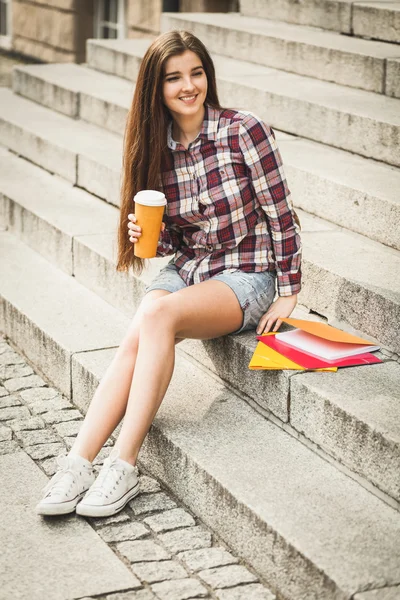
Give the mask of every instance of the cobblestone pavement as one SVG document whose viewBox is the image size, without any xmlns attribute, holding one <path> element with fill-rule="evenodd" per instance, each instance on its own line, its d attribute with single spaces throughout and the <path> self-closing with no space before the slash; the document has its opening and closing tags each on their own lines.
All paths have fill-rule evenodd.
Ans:
<svg viewBox="0 0 400 600">
<path fill-rule="evenodd" d="M 122 511 L 113 517 L 87 519 L 100 537 L 137 578 L 137 585 L 132 589 L 117 593 L 95 596 L 100 600 L 188 600 L 194 598 L 210 598 L 222 600 L 274 600 L 274 596 L 260 581 L 255 573 L 234 556 L 224 544 L 155 480 L 141 471 L 140 476 L 141 493 Z M 37 375 L 21 355 L 12 348 L 5 337 L 0 334 L 0 455 L 25 451 L 49 477 L 55 472 L 55 456 L 69 448 L 80 427 L 83 416 L 69 401 Z M 97 470 L 111 449 L 105 446 L 94 462 Z"/>
</svg>

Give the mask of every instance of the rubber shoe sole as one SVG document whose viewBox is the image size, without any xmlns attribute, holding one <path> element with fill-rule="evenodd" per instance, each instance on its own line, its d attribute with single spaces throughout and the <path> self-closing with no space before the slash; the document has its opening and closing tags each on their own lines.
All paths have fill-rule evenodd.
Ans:
<svg viewBox="0 0 400 600">
<path fill-rule="evenodd" d="M 75 511 L 77 505 L 83 498 L 87 491 L 86 490 L 72 500 L 58 503 L 39 503 L 36 507 L 36 511 L 37 515 L 52 516 L 68 514 Z"/>
<path fill-rule="evenodd" d="M 82 503 L 78 504 L 76 508 L 76 513 L 82 516 L 93 517 L 104 517 L 113 515 L 123 509 L 127 503 L 139 493 L 140 489 L 139 480 L 136 485 L 125 493 L 122 497 L 113 503 L 100 506 L 96 505 L 90 505 Z"/>
</svg>

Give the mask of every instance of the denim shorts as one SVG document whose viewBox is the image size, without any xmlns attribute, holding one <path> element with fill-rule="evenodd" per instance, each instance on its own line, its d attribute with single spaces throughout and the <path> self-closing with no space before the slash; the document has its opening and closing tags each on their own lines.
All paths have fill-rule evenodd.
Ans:
<svg viewBox="0 0 400 600">
<path fill-rule="evenodd" d="M 209 279 L 213 280 L 219 280 L 225 282 L 233 291 L 237 297 L 243 312 L 243 319 L 241 327 L 237 330 L 227 335 L 235 335 L 244 331 L 255 329 L 264 313 L 266 312 L 273 301 L 275 294 L 275 289 L 276 273 L 267 271 L 257 272 L 246 272 L 239 270 L 232 271 L 229 270 L 218 273 Z M 146 293 L 155 289 L 161 289 L 166 290 L 172 293 L 188 287 L 179 274 L 178 270 L 174 263 L 170 262 L 164 267 L 160 271 L 149 285 L 145 289 Z"/>
</svg>

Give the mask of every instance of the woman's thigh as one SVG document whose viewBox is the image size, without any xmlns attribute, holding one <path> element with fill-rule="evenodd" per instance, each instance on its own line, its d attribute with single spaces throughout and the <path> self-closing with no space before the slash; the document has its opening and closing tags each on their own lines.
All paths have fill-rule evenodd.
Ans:
<svg viewBox="0 0 400 600">
<path fill-rule="evenodd" d="M 188 286 L 167 296 L 160 298 L 145 310 L 144 315 L 145 321 L 153 327 L 174 333 L 175 337 L 197 339 L 211 339 L 223 336 L 238 329 L 242 321 L 242 309 L 235 294 L 230 287 L 220 281 L 214 281 L 210 279 L 205 281 Z"/>
</svg>

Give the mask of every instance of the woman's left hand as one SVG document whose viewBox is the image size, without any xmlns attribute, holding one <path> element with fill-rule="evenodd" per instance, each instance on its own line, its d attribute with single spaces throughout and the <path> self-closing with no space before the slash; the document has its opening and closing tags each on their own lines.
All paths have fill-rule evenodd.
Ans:
<svg viewBox="0 0 400 600">
<path fill-rule="evenodd" d="M 269 331 L 275 321 L 276 323 L 273 332 L 277 331 L 282 323 L 280 319 L 289 317 L 293 311 L 297 303 L 297 294 L 283 297 L 278 297 L 276 301 L 271 304 L 267 312 L 263 315 L 258 324 L 256 331 L 258 335 Z"/>
</svg>

